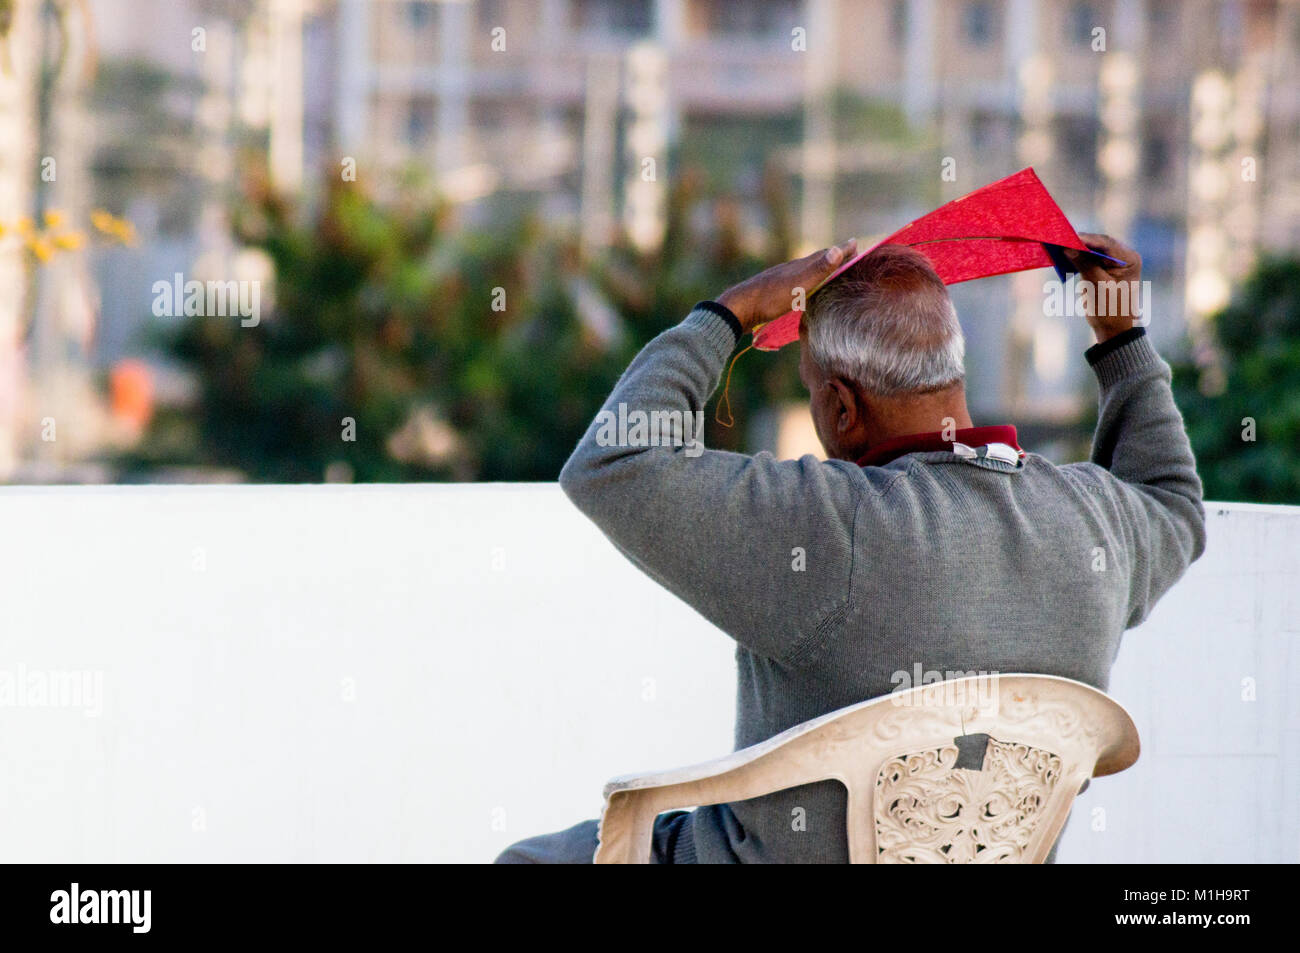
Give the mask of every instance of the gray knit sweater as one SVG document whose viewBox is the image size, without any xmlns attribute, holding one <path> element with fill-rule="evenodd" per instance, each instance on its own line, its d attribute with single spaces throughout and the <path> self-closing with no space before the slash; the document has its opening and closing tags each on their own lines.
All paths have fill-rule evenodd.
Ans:
<svg viewBox="0 0 1300 953">
<path fill-rule="evenodd" d="M 702 410 L 738 340 L 728 321 L 699 307 L 680 324 L 657 336 L 633 361 L 561 473 L 562 489 L 631 561 L 737 641 L 736 747 L 750 746 L 808 719 L 894 690 L 898 672 L 1037 672 L 1076 679 L 1104 689 L 1124 631 L 1139 623 L 1205 548 L 1204 516 L 1193 456 L 1169 387 L 1170 372 L 1140 331 L 1088 352 L 1100 385 L 1100 414 L 1090 462 L 1058 466 L 1030 452 L 1019 466 L 947 452 L 912 452 L 879 467 L 806 456 L 796 461 L 660 444 L 609 425 L 610 415 Z M 822 782 L 743 802 L 699 808 L 694 821 L 694 848 L 700 863 L 846 862 L 845 791 L 837 782 Z M 792 824 L 794 808 L 804 808 L 805 825 Z"/>
</svg>

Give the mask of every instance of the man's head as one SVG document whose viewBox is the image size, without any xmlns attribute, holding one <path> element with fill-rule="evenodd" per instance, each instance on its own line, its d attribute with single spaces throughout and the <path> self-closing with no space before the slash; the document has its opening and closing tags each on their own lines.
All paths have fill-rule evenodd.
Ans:
<svg viewBox="0 0 1300 953">
<path fill-rule="evenodd" d="M 964 397 L 964 338 L 946 287 L 924 255 L 906 246 L 886 245 L 871 252 L 811 298 L 800 328 L 801 351 L 800 374 L 810 393 L 811 409 L 818 435 L 830 458 L 856 460 L 875 444 L 903 434 L 944 429 L 943 417 L 952 417 L 958 426 L 969 426 Z"/>
</svg>

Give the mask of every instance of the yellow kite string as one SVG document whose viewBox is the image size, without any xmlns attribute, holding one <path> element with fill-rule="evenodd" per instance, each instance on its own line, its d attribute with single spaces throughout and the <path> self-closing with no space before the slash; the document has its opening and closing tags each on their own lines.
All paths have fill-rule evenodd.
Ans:
<svg viewBox="0 0 1300 953">
<path fill-rule="evenodd" d="M 753 349 L 754 345 L 751 343 L 733 357 L 729 365 L 722 395 L 715 410 L 715 421 L 722 426 L 729 428 L 734 425 L 734 417 L 731 410 L 729 395 L 729 388 L 733 369 L 736 362 L 747 351 Z M 724 406 L 727 420 L 722 420 L 722 415 Z"/>
</svg>

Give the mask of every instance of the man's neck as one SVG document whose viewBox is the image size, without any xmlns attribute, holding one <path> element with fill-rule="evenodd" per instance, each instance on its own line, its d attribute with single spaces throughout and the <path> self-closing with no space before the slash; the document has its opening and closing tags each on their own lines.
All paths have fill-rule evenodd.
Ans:
<svg viewBox="0 0 1300 953">
<path fill-rule="evenodd" d="M 920 395 L 907 395 L 901 398 L 885 397 L 872 397 L 872 413 L 865 446 L 861 447 L 861 454 L 867 453 L 874 447 L 887 441 L 916 434 L 968 428 L 973 426 L 962 387 Z"/>
</svg>

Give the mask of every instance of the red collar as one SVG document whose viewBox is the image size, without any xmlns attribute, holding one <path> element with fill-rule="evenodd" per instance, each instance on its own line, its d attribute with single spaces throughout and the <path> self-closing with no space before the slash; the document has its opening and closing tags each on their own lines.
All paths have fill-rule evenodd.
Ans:
<svg viewBox="0 0 1300 953">
<path fill-rule="evenodd" d="M 860 466 L 881 466 L 903 455 L 914 452 L 951 451 L 954 442 L 976 447 L 992 443 L 1003 443 L 1019 450 L 1016 428 L 1012 425 L 997 425 L 956 429 L 953 438 L 946 440 L 940 431 L 907 435 L 893 438 L 873 447 L 857 461 Z"/>
</svg>

